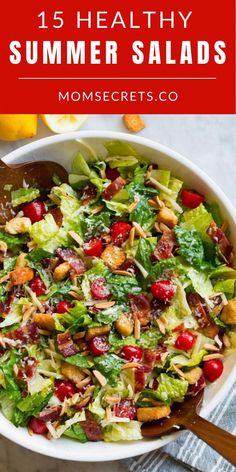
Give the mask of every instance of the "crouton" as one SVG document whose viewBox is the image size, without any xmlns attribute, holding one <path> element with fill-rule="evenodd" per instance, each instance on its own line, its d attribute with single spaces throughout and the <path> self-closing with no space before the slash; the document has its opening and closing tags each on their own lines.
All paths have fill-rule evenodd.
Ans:
<svg viewBox="0 0 236 472">
<path fill-rule="evenodd" d="M 33 269 L 25 267 L 26 268 L 20 268 L 16 269 L 11 272 L 10 273 L 10 280 L 12 285 L 19 285 L 24 284 L 28 282 L 33 279 L 34 275 L 34 273 Z"/>
<path fill-rule="evenodd" d="M 189 371 L 184 373 L 184 377 L 188 382 L 190 385 L 194 384 L 199 380 L 203 373 L 203 370 L 199 367 L 195 367 Z"/>
<path fill-rule="evenodd" d="M 53 277 L 55 281 L 61 281 L 65 279 L 69 274 L 70 270 L 70 264 L 67 262 L 63 262 L 63 263 L 56 267 L 53 273 Z"/>
<path fill-rule="evenodd" d="M 123 115 L 123 120 L 124 124 L 128 130 L 134 133 L 138 133 L 139 132 L 143 129 L 145 128 L 145 124 L 141 118 L 140 115 L 136 114 L 127 114 Z"/>
<path fill-rule="evenodd" d="M 65 362 L 62 362 L 61 369 L 61 373 L 68 379 L 75 383 L 75 385 L 76 385 L 84 379 L 85 375 L 79 367 L 69 364 Z"/>
<path fill-rule="evenodd" d="M 25 217 L 15 217 L 6 223 L 5 227 L 5 231 L 10 234 L 13 235 L 15 235 L 19 233 L 24 233 L 28 232 L 31 225 L 31 221 L 29 218 Z"/>
<path fill-rule="evenodd" d="M 121 335 L 126 337 L 132 334 L 133 332 L 134 326 L 133 321 L 128 318 L 125 314 L 122 314 L 115 323 L 115 327 L 116 329 Z"/>
<path fill-rule="evenodd" d="M 27 255 L 26 253 L 21 253 L 17 258 L 16 260 L 15 269 L 22 268 L 26 267 L 27 265 L 27 260 L 25 259 Z"/>
<path fill-rule="evenodd" d="M 124 262 L 126 258 L 125 252 L 119 247 L 111 245 L 108 245 L 101 255 L 101 258 L 104 262 L 111 270 L 115 270 L 119 268 Z"/>
<path fill-rule="evenodd" d="M 157 220 L 162 223 L 163 223 L 169 227 L 169 228 L 173 228 L 178 223 L 178 219 L 174 212 L 170 209 L 166 207 L 162 207 L 159 212 L 157 216 Z"/>
<path fill-rule="evenodd" d="M 171 412 L 171 410 L 169 406 L 164 405 L 162 406 L 150 407 L 146 407 L 138 408 L 137 411 L 137 415 L 138 421 L 143 422 L 154 421 L 169 416 Z"/>
<path fill-rule="evenodd" d="M 52 315 L 48 313 L 36 313 L 34 316 L 34 321 L 39 328 L 49 331 L 53 331 L 55 327 L 55 323 L 54 319 Z"/>
<path fill-rule="evenodd" d="M 95 337 L 95 336 L 99 336 L 104 335 L 109 333 L 111 329 L 111 326 L 107 325 L 103 325 L 105 326 L 96 327 L 92 328 L 88 328 L 87 332 L 85 337 L 86 341 L 89 341 Z"/>
<path fill-rule="evenodd" d="M 223 309 L 221 317 L 221 320 L 226 324 L 236 324 L 236 299 L 233 299 L 228 302 L 228 303 Z"/>
</svg>

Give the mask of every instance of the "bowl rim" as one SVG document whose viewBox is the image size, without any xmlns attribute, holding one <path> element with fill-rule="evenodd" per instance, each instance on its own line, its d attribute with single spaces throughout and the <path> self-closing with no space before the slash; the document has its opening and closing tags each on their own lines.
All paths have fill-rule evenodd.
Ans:
<svg viewBox="0 0 236 472">
<path fill-rule="evenodd" d="M 236 228 L 236 211 L 229 199 L 215 182 L 200 168 L 180 153 L 156 141 L 140 136 L 135 136 L 125 133 L 114 131 L 96 130 L 88 131 L 76 131 L 63 134 L 54 135 L 36 140 L 22 146 L 6 154 L 2 159 L 6 163 L 11 162 L 28 153 L 57 143 L 78 140 L 84 140 L 92 138 L 96 139 L 117 139 L 145 146 L 167 155 L 175 161 L 189 169 L 199 177 L 217 196 L 231 215 L 233 223 Z M 30 435 L 29 440 L 21 439 L 19 433 L 12 431 L 3 431 L 4 428 L 0 427 L 0 433 L 10 440 L 34 452 L 37 452 L 55 458 L 74 461 L 95 462 L 117 460 L 127 458 L 133 455 L 140 455 L 154 450 L 155 448 L 163 446 L 169 442 L 175 440 L 183 432 L 177 432 L 162 438 L 160 445 L 145 440 L 136 442 L 128 443 L 133 445 L 133 449 L 127 447 L 127 452 L 121 447 L 122 451 L 123 452 L 119 452 L 119 448 L 113 449 L 110 442 L 110 449 L 101 450 L 98 458 L 89 456 L 88 451 L 84 454 L 81 450 L 74 454 L 69 451 L 68 452 L 52 449 L 48 451 L 50 442 L 38 445 L 30 442 Z M 226 380 L 214 396 L 201 410 L 201 416 L 207 416 L 218 404 L 224 398 L 236 379 L 236 364 Z M 120 443 L 121 446 L 125 445 L 125 443 Z"/>
</svg>

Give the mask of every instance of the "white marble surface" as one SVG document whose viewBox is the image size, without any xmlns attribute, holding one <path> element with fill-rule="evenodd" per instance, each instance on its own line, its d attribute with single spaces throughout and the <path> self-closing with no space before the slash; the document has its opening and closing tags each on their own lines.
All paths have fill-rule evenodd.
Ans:
<svg viewBox="0 0 236 472">
<path fill-rule="evenodd" d="M 213 178 L 225 192 L 232 202 L 236 205 L 236 116 L 190 115 L 191 116 L 178 115 L 172 116 L 144 115 L 146 127 L 141 134 L 168 146 L 183 154 L 197 164 Z M 76 471 L 85 472 L 92 472 L 94 465 L 84 463 L 66 462 L 45 457 L 23 449 L 0 436 L 0 472 L 72 472 Z M 91 115 L 82 129 L 93 129 L 126 131 L 123 126 L 120 115 Z M 119 462 L 96 463 L 96 472 L 125 472 L 124 466 Z M 0 158 L 25 142 L 21 141 L 17 143 L 8 143 L 0 142 Z M 49 135 L 48 130 L 40 123 L 38 138 Z"/>
</svg>

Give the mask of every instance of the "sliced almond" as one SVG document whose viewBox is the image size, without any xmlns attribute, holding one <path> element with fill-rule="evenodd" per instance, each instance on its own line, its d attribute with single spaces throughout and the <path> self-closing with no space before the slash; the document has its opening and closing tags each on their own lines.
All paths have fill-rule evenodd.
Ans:
<svg viewBox="0 0 236 472">
<path fill-rule="evenodd" d="M 91 379 L 91 377 L 89 376 L 87 377 L 76 384 L 77 388 L 81 388 L 89 384 Z"/>
<path fill-rule="evenodd" d="M 104 301 L 102 302 L 96 302 L 94 305 L 96 308 L 103 309 L 109 308 L 115 305 L 116 302 L 114 301 Z"/>
<path fill-rule="evenodd" d="M 156 323 L 159 329 L 162 334 L 165 334 L 166 332 L 165 326 L 162 320 L 160 319 L 156 319 Z"/>
<path fill-rule="evenodd" d="M 113 271 L 114 274 L 126 276 L 133 277 L 133 276 L 134 275 L 129 272 L 124 270 L 120 270 L 118 269 Z"/>
<path fill-rule="evenodd" d="M 226 347 L 229 348 L 231 345 L 230 339 L 228 335 L 226 334 L 224 334 L 223 337 L 223 342 Z"/>
<path fill-rule="evenodd" d="M 107 383 L 107 379 L 97 370 L 93 370 L 93 374 L 96 378 L 102 387 L 104 387 Z"/>
<path fill-rule="evenodd" d="M 219 348 L 217 346 L 210 344 L 207 343 L 203 345 L 203 349 L 210 351 L 218 352 L 219 350 Z"/>
<path fill-rule="evenodd" d="M 186 377 L 185 376 L 183 372 L 175 365 L 172 366 L 172 367 L 175 372 L 182 378 Z"/>
<path fill-rule="evenodd" d="M 87 396 L 82 400 L 79 402 L 78 406 L 80 409 L 87 405 L 89 402 L 91 398 L 90 394 L 89 396 Z"/>
<path fill-rule="evenodd" d="M 224 358 L 224 355 L 223 355 L 219 353 L 215 353 L 215 354 L 206 355 L 203 357 L 203 361 L 205 361 L 215 359 L 219 359 Z"/>
<path fill-rule="evenodd" d="M 40 335 L 49 336 L 52 334 L 51 332 L 43 329 L 38 329 L 38 331 Z"/>
<path fill-rule="evenodd" d="M 135 316 L 134 325 L 134 333 L 135 339 L 139 340 L 140 339 L 140 335 L 141 327 L 140 320 L 136 317 Z"/>
<path fill-rule="evenodd" d="M 172 191 L 152 177 L 150 175 L 149 179 L 150 183 L 156 188 L 157 188 L 161 190 L 168 195 L 172 195 Z"/>
<path fill-rule="evenodd" d="M 98 206 L 94 208 L 91 210 L 91 214 L 94 215 L 99 213 L 103 210 L 104 206 L 102 205 L 98 205 Z"/>
<path fill-rule="evenodd" d="M 86 332 L 84 331 L 80 332 L 79 332 L 74 335 L 74 339 L 76 340 L 84 338 Z"/>
<path fill-rule="evenodd" d="M 158 210 L 160 208 L 156 201 L 153 199 L 149 199 L 148 202 L 151 207 Z"/>
<path fill-rule="evenodd" d="M 154 199 L 158 205 L 160 207 L 158 208 L 163 208 L 165 206 L 164 202 L 160 199 L 158 195 L 154 197 Z"/>
<path fill-rule="evenodd" d="M 227 231 L 228 227 L 229 226 L 227 221 L 224 221 L 220 229 L 225 233 Z"/>
<path fill-rule="evenodd" d="M 74 298 L 80 301 L 81 300 L 81 296 L 76 292 L 75 291 L 71 291 L 67 293 L 72 296 Z"/>
<path fill-rule="evenodd" d="M 128 210 L 130 214 L 137 206 L 140 200 L 140 197 L 139 196 L 135 196 L 134 199 L 134 201 L 129 205 Z"/>
<path fill-rule="evenodd" d="M 111 407 L 110 409 L 109 405 L 107 408 L 106 406 L 106 420 L 109 421 L 112 417 Z"/>
<path fill-rule="evenodd" d="M 132 248 L 133 246 L 135 235 L 135 227 L 132 227 L 131 231 L 130 229 L 129 239 L 129 243 Z"/>
<path fill-rule="evenodd" d="M 140 237 L 145 238 L 147 237 L 147 235 L 145 231 L 143 229 L 137 222 L 133 222 L 133 225 L 135 229 L 135 231 Z"/>
<path fill-rule="evenodd" d="M 77 233 L 73 231 L 69 231 L 68 233 L 81 247 L 83 244 L 83 240 L 78 233 Z"/>
<path fill-rule="evenodd" d="M 140 367 L 140 364 L 136 362 L 129 362 L 131 363 L 127 363 L 123 365 L 122 364 L 121 370 L 124 370 L 130 368 L 136 368 Z"/>
</svg>

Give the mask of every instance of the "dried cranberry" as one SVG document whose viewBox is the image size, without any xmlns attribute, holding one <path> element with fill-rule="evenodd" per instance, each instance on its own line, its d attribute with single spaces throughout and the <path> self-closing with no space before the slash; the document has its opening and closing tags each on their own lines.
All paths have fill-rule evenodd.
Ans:
<svg viewBox="0 0 236 472">
<path fill-rule="evenodd" d="M 61 208 L 56 207 L 52 209 L 51 208 L 50 213 L 53 217 L 56 223 L 59 227 L 61 227 L 63 222 L 63 215 L 60 209 Z"/>
<path fill-rule="evenodd" d="M 90 239 L 89 241 L 84 244 L 83 248 L 84 252 L 87 256 L 96 257 L 100 257 L 103 250 L 103 246 L 102 239 L 97 237 Z"/>
<path fill-rule="evenodd" d="M 39 334 L 37 326 L 35 323 L 31 323 L 23 327 L 19 328 L 14 331 L 10 332 L 8 336 L 9 338 L 17 340 L 24 344 L 31 343 L 35 343 L 37 342 L 39 338 Z"/>
<path fill-rule="evenodd" d="M 136 361 L 141 361 L 143 356 L 143 350 L 142 348 L 137 346 L 128 345 L 123 347 L 121 353 L 125 359 L 131 361 L 131 362 Z"/>
<path fill-rule="evenodd" d="M 67 312 L 71 307 L 72 309 L 72 305 L 67 301 L 63 300 L 61 301 L 57 304 L 55 308 L 57 313 L 61 313 L 60 314 Z"/>
<path fill-rule="evenodd" d="M 44 421 L 40 420 L 39 418 L 33 417 L 32 417 L 29 423 L 29 427 L 33 432 L 33 433 L 42 435 L 47 433 L 48 431 L 48 429 Z"/>
<path fill-rule="evenodd" d="M 106 173 L 106 178 L 112 181 L 113 181 L 120 176 L 120 174 L 117 168 L 112 168 L 108 165 L 106 166 L 105 175 Z"/>
<path fill-rule="evenodd" d="M 143 367 L 139 367 L 141 368 L 135 369 L 135 393 L 140 392 L 144 389 L 145 385 L 145 372 Z"/>
<path fill-rule="evenodd" d="M 120 221 L 122 222 L 117 222 L 112 224 L 111 229 L 111 235 L 113 243 L 117 246 L 121 246 L 128 238 L 130 233 L 131 228 L 132 230 L 132 225 L 126 222 L 124 222 Z"/>
<path fill-rule="evenodd" d="M 33 224 L 34 223 L 37 222 L 43 219 L 46 212 L 46 207 L 44 202 L 40 201 L 36 201 L 29 203 L 24 206 L 23 209 L 24 216 L 29 218 Z"/>
<path fill-rule="evenodd" d="M 203 369 L 204 375 L 208 381 L 213 382 L 219 378 L 222 375 L 224 368 L 222 361 L 219 359 L 210 359 L 212 360 L 205 361 L 203 365 Z"/>
<path fill-rule="evenodd" d="M 43 295 L 46 291 L 46 287 L 44 283 L 40 277 L 36 276 L 30 281 L 30 283 L 29 284 L 32 291 L 38 296 Z"/>
<path fill-rule="evenodd" d="M 175 342 L 175 348 L 178 349 L 183 350 L 187 350 L 191 349 L 194 345 L 196 341 L 196 336 L 195 336 L 189 331 L 182 331 L 177 338 Z"/>
<path fill-rule="evenodd" d="M 181 193 L 181 200 L 183 205 L 188 208 L 192 209 L 196 208 L 202 203 L 204 203 L 205 199 L 205 197 L 191 190 L 183 190 Z"/>
<path fill-rule="evenodd" d="M 69 398 L 73 396 L 75 393 L 75 387 L 73 383 L 69 381 L 63 380 L 56 380 L 55 385 L 55 393 L 59 400 L 63 402 L 65 398 Z"/>
<path fill-rule="evenodd" d="M 159 318 L 164 311 L 170 306 L 170 303 L 168 302 L 164 302 L 156 298 L 153 298 L 151 302 L 151 314 L 153 318 Z"/>
<path fill-rule="evenodd" d="M 97 299 L 102 300 L 107 298 L 110 294 L 109 290 L 108 289 L 105 284 L 106 280 L 102 277 L 97 277 L 91 284 L 91 292 L 94 298 Z"/>
<path fill-rule="evenodd" d="M 107 337 L 104 335 L 100 335 L 102 336 L 95 336 L 92 340 L 90 344 L 90 350 L 94 356 L 99 356 L 104 354 L 109 351 L 109 345 Z"/>
<path fill-rule="evenodd" d="M 131 420 L 133 420 L 136 416 L 136 408 L 132 401 L 128 400 L 122 400 L 117 404 L 116 404 L 114 408 L 114 412 L 115 416 L 123 418 L 128 418 Z"/>
<path fill-rule="evenodd" d="M 32 357 L 26 357 L 21 361 L 21 365 L 19 368 L 18 373 L 17 375 L 18 379 L 26 380 L 30 379 L 35 375 L 36 371 L 37 362 L 36 358 Z"/>
</svg>

